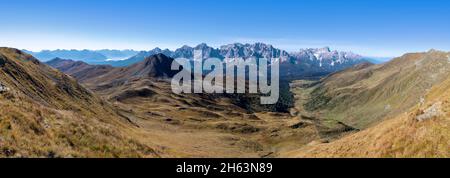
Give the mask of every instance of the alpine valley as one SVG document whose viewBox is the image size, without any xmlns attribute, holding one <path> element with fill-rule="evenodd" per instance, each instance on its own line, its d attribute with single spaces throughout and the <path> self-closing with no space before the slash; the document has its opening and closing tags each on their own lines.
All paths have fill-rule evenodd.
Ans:
<svg viewBox="0 0 450 178">
<path fill-rule="evenodd" d="M 235 43 L 214 48 L 202 43 L 194 47 L 184 46 L 174 51 L 157 48 L 149 51 L 119 50 L 62 50 L 34 52 L 9 48 L 0 48 L 0 157 L 7 157 L 184 157 L 250 157 L 255 158 L 278 157 L 450 157 L 450 53 L 436 50 L 417 53 L 409 53 L 380 64 L 373 64 L 371 59 L 349 52 L 332 51 L 328 48 L 314 49 L 302 49 L 295 52 L 287 52 L 264 43 L 246 44 Z M 171 79 L 178 71 L 171 70 L 171 65 L 175 58 L 194 59 L 194 50 L 201 50 L 203 59 L 213 57 L 226 61 L 231 58 L 279 58 L 281 63 L 280 68 L 280 99 L 277 104 L 264 106 L 259 104 L 258 94 L 174 94 L 171 89 Z"/>
</svg>

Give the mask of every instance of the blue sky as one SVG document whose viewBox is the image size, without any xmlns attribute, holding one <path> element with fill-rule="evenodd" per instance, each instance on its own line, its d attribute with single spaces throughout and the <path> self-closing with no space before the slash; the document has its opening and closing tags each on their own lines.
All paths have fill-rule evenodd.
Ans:
<svg viewBox="0 0 450 178">
<path fill-rule="evenodd" d="M 191 46 L 204 42 L 214 47 L 235 42 L 247 43 L 264 42 L 289 51 L 295 51 L 301 48 L 329 46 L 334 49 L 352 51 L 369 56 L 398 56 L 407 52 L 426 51 L 432 48 L 450 51 L 450 2 L 446 0 L 291 0 L 0 0 L 0 16 L 2 17 L 0 29 L 0 45 L 30 50 L 53 49 L 101 49 L 105 48 L 147 50 L 156 47 L 173 49 L 186 44 Z"/>
</svg>

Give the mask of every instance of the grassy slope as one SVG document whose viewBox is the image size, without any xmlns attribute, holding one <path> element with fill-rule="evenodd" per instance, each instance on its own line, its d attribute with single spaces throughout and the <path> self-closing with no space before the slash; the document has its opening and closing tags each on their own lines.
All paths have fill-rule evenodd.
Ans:
<svg viewBox="0 0 450 178">
<path fill-rule="evenodd" d="M 417 104 L 410 112 L 401 114 L 391 119 L 384 121 L 378 125 L 327 144 L 319 144 L 304 147 L 298 150 L 282 153 L 280 157 L 450 157 L 450 78 L 441 84 L 434 87 L 427 95 L 424 104 Z M 437 111 L 439 114 L 422 121 L 417 120 L 418 117 L 427 112 L 427 109 L 437 105 Z"/>
<path fill-rule="evenodd" d="M 394 119 L 386 121 L 374 127 L 353 135 L 349 136 L 328 144 L 321 144 L 313 146 L 307 146 L 299 150 L 289 152 L 281 154 L 281 157 L 450 157 L 449 148 L 449 137 L 450 133 L 448 128 L 450 127 L 447 114 L 446 118 L 442 117 L 422 122 L 418 122 L 407 116 L 400 116 Z"/>
<path fill-rule="evenodd" d="M 10 89 L 0 94 L 0 157 L 105 157 L 123 157 L 127 156 L 140 157 L 154 157 L 158 156 L 154 150 L 138 137 L 134 138 L 133 132 L 135 128 L 114 112 L 109 105 L 81 86 L 72 78 L 41 63 L 32 57 L 17 50 L 8 48 L 0 48 L 0 82 Z"/>
<path fill-rule="evenodd" d="M 319 117 L 332 120 L 338 120 L 357 128 L 362 129 L 366 128 L 375 124 L 387 117 L 392 117 L 404 112 L 419 102 L 424 95 L 432 86 L 445 80 L 450 73 L 450 65 L 448 62 L 447 53 L 432 51 L 425 53 L 420 53 L 408 54 L 382 65 L 360 66 L 333 74 L 323 80 L 312 89 L 311 98 L 304 106 L 308 111 L 320 113 Z"/>
</svg>

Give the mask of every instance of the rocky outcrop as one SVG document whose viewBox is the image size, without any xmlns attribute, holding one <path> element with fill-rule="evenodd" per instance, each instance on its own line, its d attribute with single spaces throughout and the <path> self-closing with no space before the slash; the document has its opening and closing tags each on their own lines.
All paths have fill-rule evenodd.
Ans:
<svg viewBox="0 0 450 178">
<path fill-rule="evenodd" d="M 421 112 L 420 114 L 416 116 L 416 120 L 421 121 L 423 121 L 437 117 L 442 115 L 441 107 L 442 103 L 440 102 L 438 102 L 434 104 Z"/>
<path fill-rule="evenodd" d="M 0 82 L 0 93 L 3 93 L 9 91 L 9 88 L 4 85 Z"/>
</svg>

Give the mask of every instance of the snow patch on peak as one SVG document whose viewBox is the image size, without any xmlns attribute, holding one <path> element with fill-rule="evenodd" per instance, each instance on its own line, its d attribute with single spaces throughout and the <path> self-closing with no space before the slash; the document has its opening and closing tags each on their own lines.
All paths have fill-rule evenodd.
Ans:
<svg viewBox="0 0 450 178">
<path fill-rule="evenodd" d="M 320 54 L 319 53 L 315 53 L 313 54 L 317 60 L 321 60 L 318 58 L 320 58 Z"/>
</svg>

